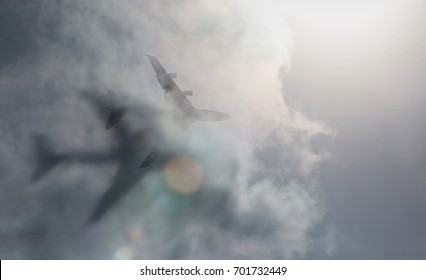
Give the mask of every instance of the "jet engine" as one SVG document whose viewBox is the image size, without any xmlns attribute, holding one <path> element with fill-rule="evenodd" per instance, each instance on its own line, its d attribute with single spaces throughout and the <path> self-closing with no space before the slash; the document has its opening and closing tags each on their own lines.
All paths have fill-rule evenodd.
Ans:
<svg viewBox="0 0 426 280">
<path fill-rule="evenodd" d="M 175 73 L 169 73 L 166 75 L 170 78 L 175 78 L 173 79 L 177 78 L 177 74 Z"/>
<path fill-rule="evenodd" d="M 192 96 L 193 94 L 193 92 L 189 90 L 184 90 L 186 91 L 181 91 L 180 94 L 188 96 Z"/>
</svg>

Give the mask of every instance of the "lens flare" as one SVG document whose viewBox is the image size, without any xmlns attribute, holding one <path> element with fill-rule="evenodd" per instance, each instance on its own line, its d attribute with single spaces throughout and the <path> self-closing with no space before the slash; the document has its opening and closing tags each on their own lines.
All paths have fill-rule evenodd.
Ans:
<svg viewBox="0 0 426 280">
<path fill-rule="evenodd" d="M 116 252 L 115 253 L 115 259 L 120 260 L 129 260 L 133 259 L 133 251 L 130 247 L 126 246 L 121 246 L 123 247 L 118 248 Z"/>
<path fill-rule="evenodd" d="M 202 169 L 198 163 L 191 159 L 187 157 L 179 157 L 171 160 L 165 165 L 164 171 L 165 179 L 169 188 L 177 193 L 184 195 L 189 195 L 195 193 L 199 189 L 201 184 L 203 180 L 203 174 Z"/>
<path fill-rule="evenodd" d="M 136 242 L 140 242 L 144 236 L 144 234 L 143 230 L 139 227 L 135 225 L 128 229 L 128 237 L 131 241 Z"/>
</svg>

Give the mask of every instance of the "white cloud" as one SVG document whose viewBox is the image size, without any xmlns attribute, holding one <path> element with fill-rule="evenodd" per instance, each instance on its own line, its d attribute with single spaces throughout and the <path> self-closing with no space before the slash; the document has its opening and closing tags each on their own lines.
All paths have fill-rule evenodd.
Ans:
<svg viewBox="0 0 426 280">
<path fill-rule="evenodd" d="M 65 122 L 66 128 L 55 126 L 55 119 L 49 120 L 50 132 L 74 147 L 83 144 L 93 148 L 95 139 L 104 136 L 103 132 L 95 129 L 93 133 L 86 131 L 94 128 L 86 119 L 91 116 L 87 109 L 79 109 L 75 89 L 88 87 L 116 89 L 121 93 L 151 104 L 161 92 L 144 54 L 148 53 L 156 56 L 167 70 L 178 73 L 177 83 L 184 89 L 194 89 L 193 103 L 196 107 L 227 112 L 232 116 L 230 121 L 218 124 L 196 124 L 188 134 L 189 142 L 206 141 L 205 132 L 212 132 L 211 145 L 222 146 L 223 158 L 218 160 L 203 144 L 196 152 L 203 158 L 214 163 L 207 169 L 220 175 L 216 178 L 211 178 L 202 195 L 196 197 L 191 214 L 179 216 L 182 222 L 179 226 L 182 235 L 165 243 L 163 239 L 173 228 L 167 219 L 158 222 L 162 224 L 151 230 L 158 233 L 152 244 L 161 244 L 162 248 L 144 245 L 135 248 L 137 257 L 262 258 L 288 258 L 305 256 L 312 247 L 311 233 L 322 220 L 325 209 L 310 171 L 324 159 L 325 153 L 313 151 L 311 139 L 317 135 L 332 135 L 333 131 L 323 123 L 306 118 L 302 113 L 288 107 L 285 101 L 280 76 L 280 68 L 289 69 L 292 47 L 291 32 L 285 23 L 280 1 L 257 2 L 249 1 L 120 1 L 69 1 L 45 13 L 40 24 L 52 17 L 58 17 L 59 23 L 44 40 L 39 39 L 40 49 L 36 59 L 25 60 L 11 71 L 29 83 L 22 91 L 30 91 L 34 86 L 41 95 L 46 88 L 50 93 L 61 90 L 59 97 L 61 112 L 52 108 L 51 114 Z M 124 213 L 119 212 L 105 220 L 111 223 L 102 235 L 100 247 L 119 243 L 125 230 L 119 229 L 111 220 Z M 160 194 L 151 201 L 144 201 L 151 206 L 135 206 L 143 227 L 150 223 L 158 211 L 154 202 L 165 199 Z M 263 166 L 259 157 L 265 147 L 270 147 L 277 157 L 273 159 L 274 173 L 252 174 Z M 75 257 L 95 257 L 99 251 L 91 252 L 82 247 Z M 123 200 L 121 207 L 126 210 L 125 202 L 136 205 L 139 196 Z M 54 227 L 52 235 L 67 234 L 59 227 Z M 56 253 L 60 257 L 60 247 L 70 245 L 54 243 Z M 98 178 L 84 178 L 86 184 L 94 184 Z M 81 244 L 94 237 L 90 235 L 81 238 L 86 241 L 72 241 Z M 42 114 L 38 113 L 41 122 L 46 121 Z M 16 84 L 12 83 L 10 90 L 17 89 Z M 224 217 L 213 217 L 216 211 Z M 4 88 L 6 76 L 0 81 Z M 148 189 L 138 194 L 147 195 Z M 235 172 L 222 172 L 235 168 Z M 43 191 L 51 192 L 46 185 Z M 113 253 L 101 257 L 113 257 Z M 73 137 L 68 139 L 71 129 Z"/>
</svg>

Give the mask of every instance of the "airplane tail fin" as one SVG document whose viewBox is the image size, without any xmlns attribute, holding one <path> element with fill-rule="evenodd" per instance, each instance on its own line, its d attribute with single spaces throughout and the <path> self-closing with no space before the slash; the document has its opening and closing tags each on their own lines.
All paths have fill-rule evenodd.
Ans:
<svg viewBox="0 0 426 280">
<path fill-rule="evenodd" d="M 196 113 L 196 120 L 199 121 L 221 121 L 229 119 L 230 117 L 228 114 L 220 112 L 209 110 L 197 110 Z"/>
<path fill-rule="evenodd" d="M 103 97 L 99 96 L 96 92 L 85 91 L 81 91 L 81 95 L 85 98 L 98 114 L 99 118 L 103 120 L 106 114 L 106 110 L 108 112 L 108 116 L 106 125 L 106 129 L 109 129 L 116 125 L 124 116 L 128 111 L 127 107 L 121 106 L 119 107 L 114 104 L 113 99 L 113 92 L 110 90 L 108 90 L 108 101 Z"/>
<path fill-rule="evenodd" d="M 106 108 L 109 112 L 108 121 L 107 119 L 106 129 L 109 129 L 118 123 L 124 116 L 127 112 L 127 108 L 123 107 L 121 107 L 115 108 L 113 105 L 112 96 L 113 94 L 111 90 L 108 90 L 108 107 Z"/>
<path fill-rule="evenodd" d="M 110 110 L 106 126 L 106 129 L 109 129 L 116 125 L 124 116 L 126 113 L 126 108 L 117 108 L 119 109 Z"/>
<path fill-rule="evenodd" d="M 49 172 L 53 168 L 62 160 L 61 156 L 53 152 L 50 148 L 50 143 L 44 136 L 38 135 L 33 138 L 37 160 L 37 165 L 35 171 L 33 172 L 32 179 L 35 181 L 37 181 Z"/>
</svg>

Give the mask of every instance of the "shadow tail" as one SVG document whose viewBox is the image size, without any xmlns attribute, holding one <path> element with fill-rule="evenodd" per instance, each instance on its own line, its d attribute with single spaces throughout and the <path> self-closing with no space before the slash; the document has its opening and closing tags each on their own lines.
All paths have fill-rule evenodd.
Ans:
<svg viewBox="0 0 426 280">
<path fill-rule="evenodd" d="M 59 163 L 62 161 L 63 157 L 57 154 L 51 150 L 51 143 L 44 137 L 40 135 L 36 135 L 33 139 L 35 149 L 37 164 L 36 162 L 36 167 L 31 178 L 35 181 L 37 181 L 44 176 Z"/>
</svg>

